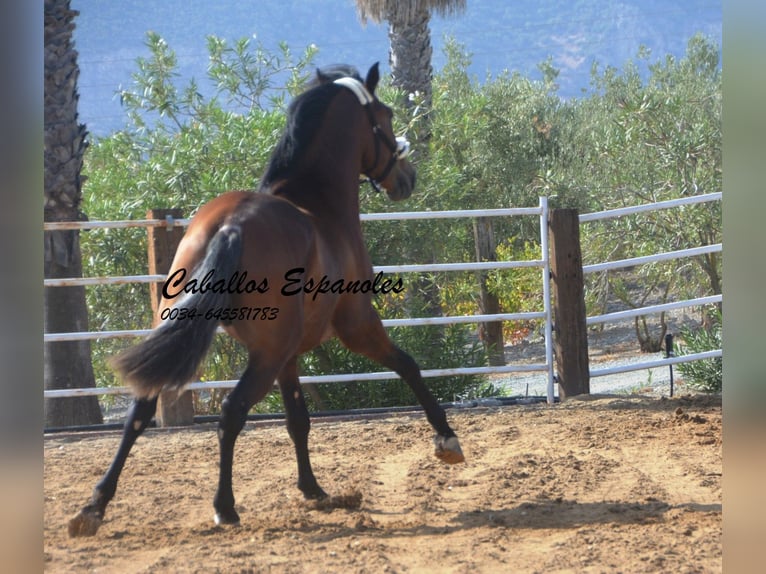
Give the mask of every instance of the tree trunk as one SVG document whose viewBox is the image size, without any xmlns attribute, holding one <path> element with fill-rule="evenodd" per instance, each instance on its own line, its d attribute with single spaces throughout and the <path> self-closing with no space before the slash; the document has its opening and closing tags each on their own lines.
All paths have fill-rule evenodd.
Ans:
<svg viewBox="0 0 766 574">
<path fill-rule="evenodd" d="M 389 23 L 388 33 L 390 42 L 389 62 L 391 69 L 392 84 L 404 91 L 406 95 L 417 93 L 426 111 L 431 108 L 432 80 L 433 72 L 431 62 L 432 51 L 429 26 L 430 10 L 420 4 L 412 15 L 406 16 L 394 5 L 388 8 L 386 19 Z M 422 313 L 426 316 L 442 316 L 439 288 L 430 276 L 416 275 L 408 292 L 408 306 L 413 313 Z M 428 152 L 428 141 L 430 137 L 430 124 L 427 112 L 420 121 L 414 124 L 416 129 L 408 131 L 407 136 L 419 158 L 424 159 Z M 427 330 L 434 346 L 441 345 L 444 333 L 444 327 Z M 429 251 L 415 248 L 411 256 L 423 263 L 433 263 L 433 258 L 428 255 Z M 403 104 L 408 107 L 412 105 L 408 97 Z"/>
<path fill-rule="evenodd" d="M 430 110 L 432 103 L 432 81 L 433 71 L 431 62 L 432 50 L 430 39 L 430 11 L 421 5 L 413 17 L 408 21 L 402 20 L 400 15 L 396 15 L 396 10 L 392 9 L 388 18 L 390 47 L 389 60 L 393 85 L 404 90 L 407 95 L 417 92 L 426 111 Z M 430 124 L 427 112 L 423 119 L 415 125 L 418 127 L 414 133 L 408 134 L 415 150 L 423 154 L 427 148 L 427 142 L 430 136 Z"/>
<path fill-rule="evenodd" d="M 46 0 L 44 10 L 44 56 L 45 60 L 44 101 L 44 200 L 44 221 L 75 221 L 87 219 L 80 209 L 83 155 L 87 146 L 85 126 L 77 123 L 78 94 L 76 84 L 79 73 L 77 54 L 72 45 L 73 18 L 79 13 L 70 9 L 70 0 Z M 90 341 L 46 342 L 44 349 L 44 389 L 60 389 L 95 386 Z M 47 333 L 83 331 L 88 330 L 88 318 L 84 287 L 49 287 L 44 289 L 44 328 Z M 44 233 L 44 278 L 74 278 L 82 276 L 82 268 L 79 231 L 49 231 Z M 87 397 L 46 399 L 44 409 L 46 427 L 102 423 L 102 417 L 97 397 Z"/>
<path fill-rule="evenodd" d="M 505 365 L 503 333 L 503 323 L 498 321 L 479 324 L 479 331 L 480 337 L 487 353 L 489 364 L 493 366 L 500 365 Z M 474 236 L 477 262 L 496 261 L 496 247 L 491 219 L 484 217 L 474 219 Z M 489 291 L 487 283 L 488 275 L 487 271 L 479 271 L 478 276 L 479 290 L 479 309 L 481 314 L 496 314 L 502 312 L 498 297 Z"/>
<path fill-rule="evenodd" d="M 389 57 L 391 69 L 392 83 L 410 93 L 419 92 L 430 102 L 431 92 L 432 66 L 431 62 L 432 50 L 430 39 L 430 13 L 427 8 L 421 7 L 411 21 L 398 20 L 396 14 L 392 14 L 389 18 L 389 30 L 390 50 Z"/>
<path fill-rule="evenodd" d="M 45 390 L 91 387 L 95 387 L 95 380 L 91 360 L 91 347 L 89 341 L 45 342 L 44 351 L 44 386 Z M 88 330 L 84 287 L 49 287 L 44 289 L 44 328 L 46 333 L 71 332 Z M 44 404 L 45 427 L 59 427 L 103 423 L 102 415 L 96 396 L 46 399 Z M 82 275 L 79 263 L 79 233 L 74 231 L 46 233 L 45 278 L 78 277 Z M 72 258 L 70 264 L 47 260 L 56 243 L 68 244 Z M 56 234 L 64 237 L 56 238 Z"/>
</svg>

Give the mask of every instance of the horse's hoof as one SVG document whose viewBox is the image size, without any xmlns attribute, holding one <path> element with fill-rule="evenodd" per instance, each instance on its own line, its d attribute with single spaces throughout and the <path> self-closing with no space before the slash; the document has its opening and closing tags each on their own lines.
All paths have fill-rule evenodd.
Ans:
<svg viewBox="0 0 766 574">
<path fill-rule="evenodd" d="M 440 435 L 437 435 L 434 440 L 435 446 L 435 456 L 447 464 L 457 464 L 465 461 L 465 459 L 458 440 L 456 436 L 446 438 Z"/>
<path fill-rule="evenodd" d="M 328 497 L 328 495 L 319 485 L 313 475 L 310 479 L 302 480 L 304 481 L 298 480 L 297 486 L 303 495 L 305 500 L 322 500 Z"/>
<path fill-rule="evenodd" d="M 68 527 L 68 533 L 70 537 L 83 537 L 95 535 L 104 519 L 95 512 L 87 509 L 82 509 L 78 514 L 69 520 Z"/>
<path fill-rule="evenodd" d="M 317 486 L 315 489 L 305 490 L 302 491 L 305 499 L 308 500 L 318 500 L 316 501 L 327 499 L 329 495 L 320 487 Z"/>
<path fill-rule="evenodd" d="M 238 514 L 233 510 L 226 512 L 216 512 L 214 516 L 214 521 L 217 526 L 238 526 L 240 523 L 240 519 Z"/>
</svg>

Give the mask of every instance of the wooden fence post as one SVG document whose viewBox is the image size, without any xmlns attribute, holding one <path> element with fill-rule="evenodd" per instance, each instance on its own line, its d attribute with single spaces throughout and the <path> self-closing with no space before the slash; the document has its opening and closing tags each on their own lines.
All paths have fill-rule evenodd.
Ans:
<svg viewBox="0 0 766 574">
<path fill-rule="evenodd" d="M 184 234 L 184 230 L 179 225 L 171 228 L 161 227 L 148 227 L 148 274 L 164 274 L 168 273 L 177 248 Z M 179 395 L 174 392 L 161 392 L 158 403 L 157 417 L 159 426 L 180 426 L 193 424 L 194 411 L 191 391 L 186 391 Z M 147 219 L 165 219 L 169 217 L 180 220 L 183 216 L 181 209 L 156 209 L 147 211 Z M 156 324 L 157 320 L 158 306 L 161 299 L 162 283 L 152 283 L 150 286 L 151 302 Z"/>
<path fill-rule="evenodd" d="M 549 216 L 549 233 L 551 253 L 550 261 L 553 286 L 554 338 L 554 350 L 559 386 L 559 395 L 562 400 L 571 396 L 590 393 L 589 378 L 589 363 L 583 276 L 579 226 L 579 215 L 577 209 L 552 209 Z"/>
</svg>

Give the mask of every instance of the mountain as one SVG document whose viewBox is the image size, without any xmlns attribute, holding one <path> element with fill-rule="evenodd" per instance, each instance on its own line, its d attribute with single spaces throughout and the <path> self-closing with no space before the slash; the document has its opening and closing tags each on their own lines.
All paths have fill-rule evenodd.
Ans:
<svg viewBox="0 0 766 574">
<path fill-rule="evenodd" d="M 365 68 L 377 60 L 387 69 L 388 43 L 386 26 L 369 23 L 365 28 L 360 24 L 353 0 L 248 0 L 214 2 L 198 0 L 130 0 L 126 2 L 106 2 L 102 0 L 72 0 L 72 7 L 80 12 L 74 33 L 81 71 L 79 82 L 80 119 L 94 136 L 105 136 L 124 125 L 125 115 L 114 95 L 119 88 L 129 86 L 137 57 L 149 55 L 144 43 L 149 29 L 160 34 L 177 54 L 182 84 L 193 76 L 205 88 L 207 59 L 205 36 L 212 34 L 231 40 L 255 36 L 267 49 L 276 51 L 278 43 L 284 40 L 297 55 L 310 43 L 320 48 L 315 65 L 344 62 Z M 558 79 L 562 98 L 578 97 L 588 88 L 592 62 L 619 67 L 636 55 L 640 45 L 650 48 L 654 60 L 669 54 L 681 58 L 689 38 L 700 31 L 722 45 L 722 5 L 720 0 L 626 0 L 619 2 L 604 0 L 535 1 L 531 0 L 468 0 L 465 13 L 448 18 L 433 18 L 431 24 L 434 69 L 438 70 L 444 63 L 442 48 L 447 36 L 453 37 L 472 54 L 471 72 L 480 80 L 507 70 L 538 78 L 537 65 L 550 57 L 560 72 Z"/>
</svg>

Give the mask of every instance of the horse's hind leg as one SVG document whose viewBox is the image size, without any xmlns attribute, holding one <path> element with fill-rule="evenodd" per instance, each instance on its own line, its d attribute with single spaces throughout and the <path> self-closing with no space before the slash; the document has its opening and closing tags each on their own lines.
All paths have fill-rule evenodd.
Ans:
<svg viewBox="0 0 766 574">
<path fill-rule="evenodd" d="M 304 397 L 301 389 L 297 372 L 297 358 L 295 357 L 288 362 L 279 375 L 278 380 L 285 408 L 287 428 L 295 447 L 298 469 L 298 487 L 307 499 L 320 499 L 327 496 L 323 489 L 318 485 L 310 463 L 308 447 L 308 437 L 310 429 L 310 420 Z"/>
<path fill-rule="evenodd" d="M 376 313 L 365 323 L 357 323 L 352 327 L 335 325 L 339 338 L 349 350 L 366 356 L 394 371 L 409 385 L 426 414 L 428 421 L 437 433 L 434 439 L 436 456 L 446 463 L 451 464 L 463 462 L 465 459 L 456 435 L 447 422 L 446 413 L 423 382 L 420 369 L 414 359 L 408 354 L 393 344 L 385 331 Z"/>
<path fill-rule="evenodd" d="M 108 504 L 115 494 L 119 477 L 132 446 L 148 425 L 155 413 L 157 404 L 157 398 L 149 399 L 135 399 L 129 411 L 124 427 L 121 442 L 114 459 L 106 473 L 94 489 L 90 502 L 75 516 L 68 522 L 68 531 L 70 536 L 91 536 L 96 533 L 101 524 Z"/>
<path fill-rule="evenodd" d="M 219 482 L 217 491 L 214 498 L 215 524 L 239 524 L 239 516 L 234 507 L 235 502 L 232 483 L 232 473 L 234 446 L 237 438 L 245 424 L 250 408 L 264 397 L 272 387 L 276 374 L 276 368 L 266 369 L 260 367 L 251 353 L 248 366 L 233 391 L 224 399 L 218 427 L 218 434 L 220 455 Z"/>
</svg>

